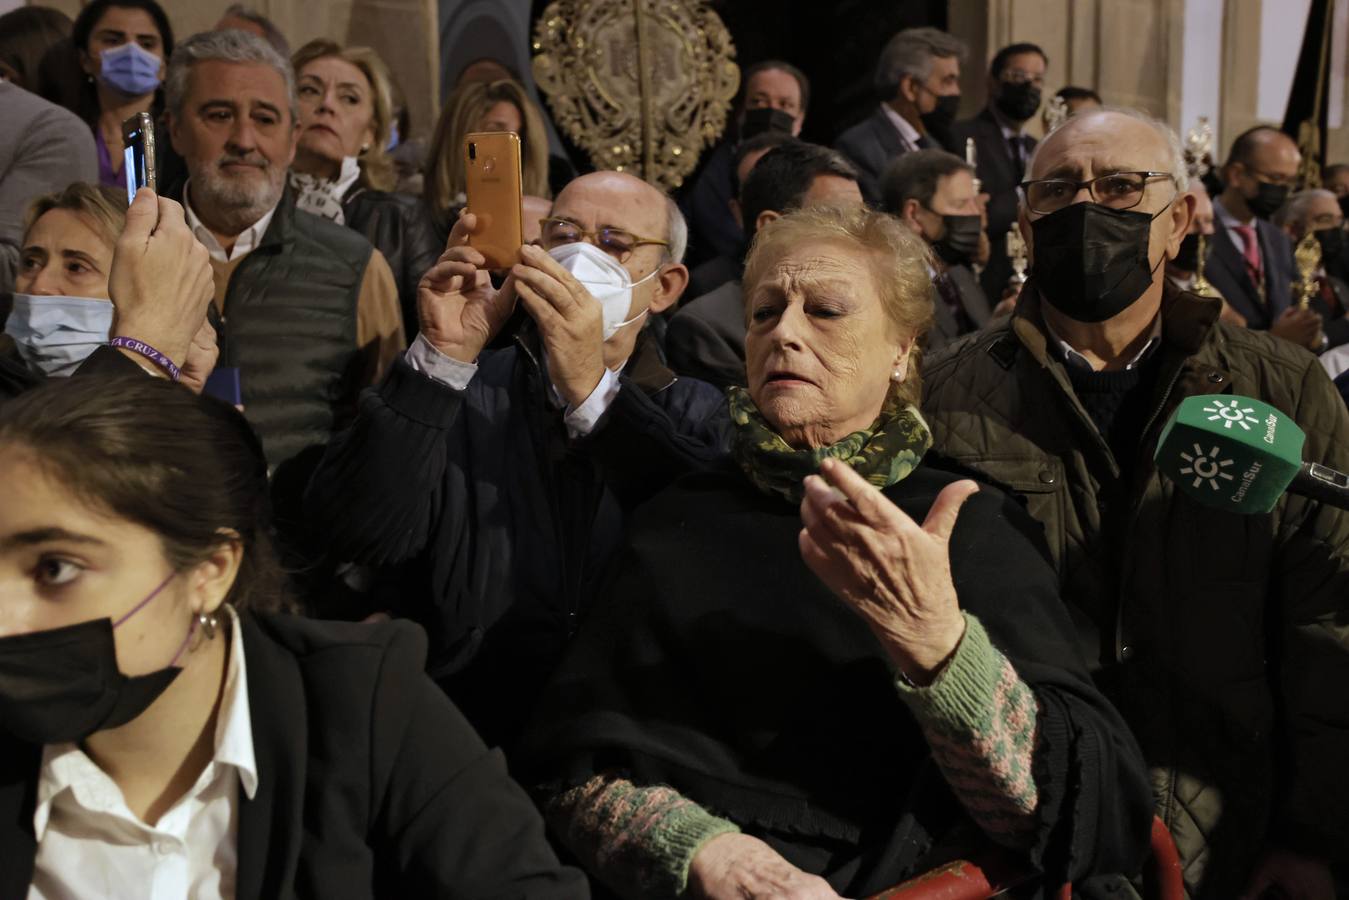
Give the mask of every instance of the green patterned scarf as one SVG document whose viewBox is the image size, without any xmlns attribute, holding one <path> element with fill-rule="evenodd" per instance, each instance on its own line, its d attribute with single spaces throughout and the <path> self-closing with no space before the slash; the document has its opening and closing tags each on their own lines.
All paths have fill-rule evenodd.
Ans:
<svg viewBox="0 0 1349 900">
<path fill-rule="evenodd" d="M 728 392 L 731 419 L 736 427 L 732 448 L 733 457 L 756 487 L 765 492 L 777 494 L 796 504 L 802 500 L 804 478 L 818 471 L 822 461 L 830 457 L 842 460 L 878 488 L 888 487 L 908 476 L 916 467 L 933 442 L 930 431 L 916 407 L 889 399 L 870 429 L 855 432 L 826 447 L 798 450 L 788 445 L 765 420 L 745 389 L 733 386 Z"/>
</svg>

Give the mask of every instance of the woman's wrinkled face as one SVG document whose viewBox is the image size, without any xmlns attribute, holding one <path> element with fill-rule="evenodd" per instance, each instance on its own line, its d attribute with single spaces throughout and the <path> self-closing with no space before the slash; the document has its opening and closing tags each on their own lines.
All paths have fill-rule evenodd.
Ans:
<svg viewBox="0 0 1349 900">
<path fill-rule="evenodd" d="M 884 404 L 893 374 L 906 375 L 912 336 L 900 336 L 885 313 L 865 251 L 841 242 L 830 241 L 808 246 L 784 247 L 766 266 L 761 280 L 745 287 L 749 320 L 746 342 L 746 360 L 749 394 L 770 425 L 791 445 L 798 448 L 825 446 L 873 424 Z"/>
<path fill-rule="evenodd" d="M 66 296 L 108 300 L 109 296 L 109 277 L 113 248 L 102 234 L 82 215 L 71 210 L 55 209 L 45 213 L 36 220 L 25 236 L 15 286 L 19 293 L 48 296 Z"/>
<path fill-rule="evenodd" d="M 297 77 L 298 106 L 301 129 L 299 143 L 301 148 L 324 158 L 339 161 L 344 157 L 356 157 L 375 140 L 374 107 L 371 86 L 363 71 L 351 63 L 337 57 L 322 57 L 305 65 Z"/>
</svg>

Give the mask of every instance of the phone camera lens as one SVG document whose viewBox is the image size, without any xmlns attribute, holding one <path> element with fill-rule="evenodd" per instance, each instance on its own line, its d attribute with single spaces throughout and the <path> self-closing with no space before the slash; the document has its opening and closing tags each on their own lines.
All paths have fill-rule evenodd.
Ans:
<svg viewBox="0 0 1349 900">
<path fill-rule="evenodd" d="M 468 155 L 470 160 L 476 160 L 476 143 L 470 142 L 468 148 Z"/>
</svg>

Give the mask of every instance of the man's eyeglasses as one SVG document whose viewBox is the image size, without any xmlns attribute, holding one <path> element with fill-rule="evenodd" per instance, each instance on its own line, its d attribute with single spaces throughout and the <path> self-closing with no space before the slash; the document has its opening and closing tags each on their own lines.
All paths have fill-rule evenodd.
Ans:
<svg viewBox="0 0 1349 900">
<path fill-rule="evenodd" d="M 666 240 L 637 236 L 623 229 L 604 227 L 594 231 L 585 230 L 575 223 L 564 219 L 554 218 L 540 219 L 542 245 L 546 250 L 587 239 L 602 250 L 617 258 L 619 262 L 625 262 L 636 248 L 643 245 L 670 246 Z"/>
<path fill-rule="evenodd" d="M 1094 202 L 1118 210 L 1132 209 L 1140 204 L 1150 182 L 1166 178 L 1175 183 L 1175 176 L 1169 173 L 1148 171 L 1114 173 L 1083 181 L 1055 179 L 1028 180 L 1021 183 L 1029 209 L 1036 214 L 1050 214 L 1071 205 L 1079 192 L 1085 187 Z"/>
</svg>

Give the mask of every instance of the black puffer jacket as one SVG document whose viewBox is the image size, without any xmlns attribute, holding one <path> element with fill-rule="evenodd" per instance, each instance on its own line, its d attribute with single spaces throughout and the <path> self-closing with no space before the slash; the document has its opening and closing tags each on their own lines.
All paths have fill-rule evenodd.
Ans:
<svg viewBox="0 0 1349 900">
<path fill-rule="evenodd" d="M 527 718 L 534 699 L 597 593 L 625 535 L 628 510 L 675 478 L 717 457 L 725 445 L 729 419 L 722 394 L 703 382 L 676 377 L 664 366 L 654 339 L 645 330 L 622 375 L 622 387 L 594 430 L 583 439 L 570 440 L 540 363 L 536 333 L 529 329 L 512 347 L 483 353 L 478 372 L 462 392 L 439 383 L 398 359 L 381 387 L 365 392 L 355 424 L 332 441 L 308 488 L 305 515 L 329 551 L 341 559 L 374 566 L 401 565 L 394 612 L 414 618 L 430 632 L 430 669 L 488 742 L 510 745 Z"/>
</svg>

